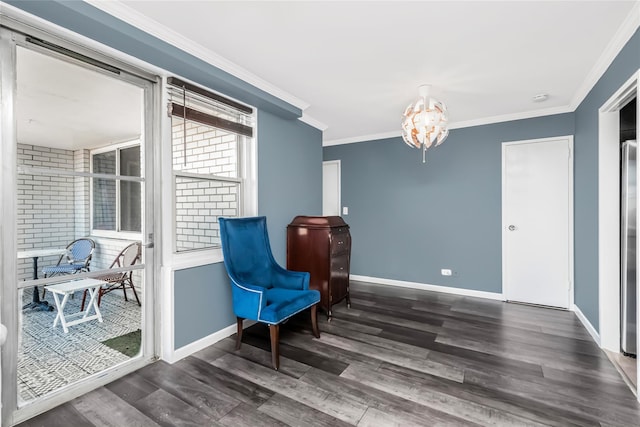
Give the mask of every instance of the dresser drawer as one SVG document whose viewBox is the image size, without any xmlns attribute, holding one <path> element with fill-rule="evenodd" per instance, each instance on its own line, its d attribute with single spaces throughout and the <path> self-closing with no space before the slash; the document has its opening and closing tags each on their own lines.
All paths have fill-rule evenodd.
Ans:
<svg viewBox="0 0 640 427">
<path fill-rule="evenodd" d="M 350 233 L 341 233 L 339 234 L 333 234 L 331 237 L 330 252 L 332 255 L 350 251 Z"/>
</svg>

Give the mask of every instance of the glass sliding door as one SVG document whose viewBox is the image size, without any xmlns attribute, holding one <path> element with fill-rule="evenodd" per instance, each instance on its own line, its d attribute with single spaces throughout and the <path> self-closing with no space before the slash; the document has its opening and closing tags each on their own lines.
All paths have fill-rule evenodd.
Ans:
<svg viewBox="0 0 640 427">
<path fill-rule="evenodd" d="M 43 48 L 41 43 L 32 43 L 30 38 L 3 28 L 0 51 L 3 114 L 1 143 L 3 176 L 2 259 L 2 320 L 10 329 L 9 341 L 2 354 L 2 377 L 3 423 L 14 423 L 145 364 L 154 357 L 153 326 L 153 251 L 149 236 L 153 236 L 153 172 L 152 143 L 154 112 L 154 83 L 109 65 L 60 48 Z"/>
</svg>

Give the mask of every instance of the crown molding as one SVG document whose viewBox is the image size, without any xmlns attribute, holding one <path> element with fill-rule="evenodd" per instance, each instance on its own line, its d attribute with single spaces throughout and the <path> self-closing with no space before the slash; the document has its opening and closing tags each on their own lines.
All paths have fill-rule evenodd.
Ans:
<svg viewBox="0 0 640 427">
<path fill-rule="evenodd" d="M 575 111 L 603 75 L 619 53 L 640 26 L 640 1 L 636 1 L 631 11 L 607 46 L 605 50 L 600 57 L 575 94 L 571 101 L 570 106 L 571 111 Z"/>
<path fill-rule="evenodd" d="M 393 131 L 381 133 L 372 134 L 354 137 L 339 139 L 329 140 L 323 141 L 323 147 L 341 145 L 355 143 L 377 140 L 397 137 L 401 137 L 401 130 L 396 130 L 398 131 Z"/>
<path fill-rule="evenodd" d="M 310 104 L 281 89 L 216 53 L 151 19 L 117 0 L 106 1 L 102 0 L 85 0 L 85 2 L 143 31 L 188 53 L 242 80 L 247 83 L 272 95 L 302 110 L 308 109 Z"/>
<path fill-rule="evenodd" d="M 556 107 L 552 107 L 530 111 L 493 116 L 470 120 L 465 121 L 453 122 L 449 125 L 449 129 L 459 129 L 464 128 L 512 121 L 529 119 L 533 118 L 559 114 L 569 113 L 575 111 L 569 106 L 560 106 Z"/>
<path fill-rule="evenodd" d="M 494 116 L 478 119 L 450 123 L 449 128 L 450 130 L 512 121 L 573 112 L 568 106 L 562 106 L 558 107 L 554 107 L 532 111 L 510 114 Z M 323 147 L 370 141 L 397 137 L 401 137 L 401 130 L 393 131 L 348 138 L 323 141 Z"/>
<path fill-rule="evenodd" d="M 322 131 L 325 131 L 328 127 L 329 126 L 310 116 L 303 111 L 303 116 L 297 119 L 313 127 Z"/>
<path fill-rule="evenodd" d="M 149 63 L 90 38 L 58 25 L 40 17 L 25 11 L 15 6 L 0 1 L 0 20 L 5 19 L 13 21 L 11 28 L 17 25 L 16 29 L 20 31 L 43 31 L 74 44 L 77 44 L 87 49 L 92 50 L 102 55 L 105 55 L 139 69 L 146 73 L 150 73 L 160 76 L 166 76 L 167 72 L 161 68 Z"/>
</svg>

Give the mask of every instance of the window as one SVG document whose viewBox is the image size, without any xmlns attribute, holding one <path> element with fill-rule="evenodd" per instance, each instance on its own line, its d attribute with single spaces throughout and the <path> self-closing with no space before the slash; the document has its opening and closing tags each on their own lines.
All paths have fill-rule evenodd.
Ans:
<svg viewBox="0 0 640 427">
<path fill-rule="evenodd" d="M 253 133 L 253 122 L 252 109 L 173 78 L 168 80 L 171 117 L 173 186 L 174 190 L 174 251 L 179 252 L 220 247 L 218 217 L 231 217 L 245 215 L 247 211 L 244 200 L 247 189 L 247 159 Z"/>
<path fill-rule="evenodd" d="M 130 143 L 95 151 L 91 153 L 91 166 L 93 174 L 100 175 L 93 178 L 92 187 L 92 229 L 102 231 L 129 232 L 141 232 L 142 208 L 141 182 L 137 180 L 131 180 L 127 177 L 139 178 L 141 174 L 140 144 L 131 145 Z"/>
</svg>

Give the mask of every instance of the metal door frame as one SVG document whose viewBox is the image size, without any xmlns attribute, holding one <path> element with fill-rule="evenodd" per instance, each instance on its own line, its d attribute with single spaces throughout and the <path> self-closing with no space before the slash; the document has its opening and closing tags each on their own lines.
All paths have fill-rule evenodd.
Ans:
<svg viewBox="0 0 640 427">
<path fill-rule="evenodd" d="M 119 61 L 30 27 L 26 27 L 3 16 L 3 25 L 15 24 L 15 28 L 0 27 L 0 100 L 3 114 L 0 123 L 0 160 L 2 184 L 0 188 L 1 211 L 0 226 L 0 280 L 3 284 L 0 288 L 1 301 L 0 318 L 9 330 L 9 336 L 2 350 L 2 404 L 1 425 L 16 424 L 144 366 L 157 358 L 159 344 L 158 317 L 160 311 L 155 299 L 159 266 L 159 253 L 153 249 L 154 236 L 159 236 L 161 220 L 159 216 L 160 184 L 154 173 L 160 169 L 160 157 L 153 148 L 159 144 L 160 126 L 160 80 L 156 76 L 126 65 Z M 141 88 L 144 93 L 144 134 L 140 137 L 144 145 L 144 172 L 143 241 L 145 249 L 143 315 L 141 322 L 144 332 L 143 353 L 141 357 L 93 375 L 19 408 L 18 403 L 17 365 L 19 317 L 21 307 L 18 303 L 16 246 L 17 239 L 16 226 L 17 199 L 15 190 L 17 183 L 17 152 L 15 106 L 16 74 L 16 49 L 20 46 L 63 59 L 60 55 L 32 45 L 26 45 L 24 33 L 25 28 L 30 34 L 83 55 L 113 64 L 122 69 L 121 80 Z"/>
</svg>

